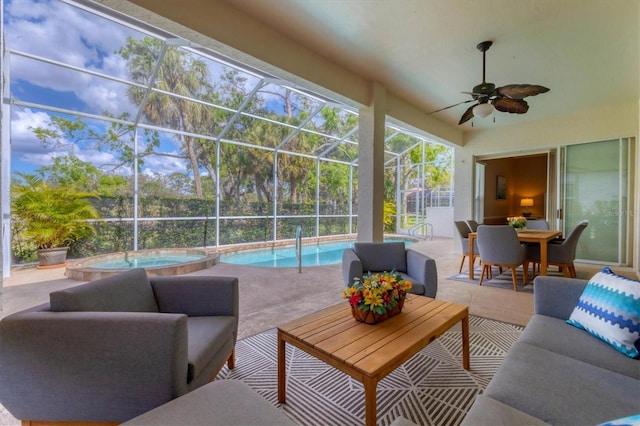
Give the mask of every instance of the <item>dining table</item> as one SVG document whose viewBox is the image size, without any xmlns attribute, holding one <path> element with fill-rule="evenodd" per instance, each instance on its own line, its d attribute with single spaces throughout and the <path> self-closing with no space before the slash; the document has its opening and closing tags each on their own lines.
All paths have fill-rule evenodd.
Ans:
<svg viewBox="0 0 640 426">
<path fill-rule="evenodd" d="M 540 246 L 540 275 L 547 275 L 548 261 L 548 242 L 562 235 L 562 232 L 557 230 L 531 230 L 521 230 L 517 233 L 519 241 L 529 243 L 538 243 Z M 477 232 L 472 232 L 468 234 L 468 249 L 469 259 L 474 259 L 474 243 L 477 236 Z M 474 261 L 469 262 L 469 279 L 474 280 Z"/>
</svg>

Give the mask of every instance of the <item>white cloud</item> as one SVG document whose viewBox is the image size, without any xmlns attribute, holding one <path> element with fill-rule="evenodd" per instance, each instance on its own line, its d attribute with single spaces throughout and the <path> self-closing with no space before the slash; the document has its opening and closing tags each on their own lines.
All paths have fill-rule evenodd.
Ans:
<svg viewBox="0 0 640 426">
<path fill-rule="evenodd" d="M 6 5 L 5 25 L 6 45 L 10 49 L 40 56 L 74 66 L 93 70 L 120 78 L 126 78 L 126 62 L 115 52 L 126 43 L 126 36 L 139 36 L 135 32 L 59 1 L 35 2 L 31 0 L 14 0 Z M 132 111 L 134 107 L 126 96 L 127 86 L 113 81 L 101 79 L 62 68 L 48 65 L 37 64 L 32 60 L 13 56 L 11 72 L 12 78 L 31 82 L 40 86 L 63 92 L 72 92 L 86 104 L 86 108 L 91 112 L 100 113 L 108 111 L 116 115 L 124 111 Z"/>
</svg>

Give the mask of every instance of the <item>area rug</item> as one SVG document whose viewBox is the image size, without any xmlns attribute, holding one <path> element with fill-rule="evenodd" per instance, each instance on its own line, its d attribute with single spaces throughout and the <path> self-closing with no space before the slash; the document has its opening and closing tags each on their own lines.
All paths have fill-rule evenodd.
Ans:
<svg viewBox="0 0 640 426">
<path fill-rule="evenodd" d="M 482 285 L 487 286 L 513 290 L 513 284 L 511 270 L 507 268 L 503 268 L 503 272 L 501 274 L 498 267 L 492 267 L 492 274 L 493 278 L 489 280 L 485 278 Z M 465 267 L 461 273 L 448 277 L 448 279 L 467 283 L 479 286 L 479 282 L 481 274 L 481 267 L 477 265 L 474 269 L 475 280 L 469 280 L 468 269 Z M 523 286 L 523 271 L 522 267 L 516 268 L 518 291 L 533 292 L 533 279 L 535 276 L 531 277 L 531 268 L 529 272 L 527 284 Z M 549 271 L 549 275 L 553 275 L 553 273 Z"/>
<path fill-rule="evenodd" d="M 463 419 L 477 395 L 484 390 L 512 345 L 520 335 L 524 327 L 470 315 L 470 346 L 471 368 L 468 372 L 461 367 L 461 333 L 459 324 L 437 339 L 377 384 L 377 399 L 378 425 L 386 426 L 401 416 L 420 425 L 458 425 Z M 274 329 L 238 341 L 236 345 L 236 366 L 234 370 L 223 369 L 216 379 L 235 379 L 244 381 L 272 404 L 279 407 L 296 423 L 302 425 L 364 425 L 364 392 L 362 384 L 341 372 L 298 349 L 287 344 L 287 401 L 284 405 L 277 402 L 277 333 Z"/>
</svg>

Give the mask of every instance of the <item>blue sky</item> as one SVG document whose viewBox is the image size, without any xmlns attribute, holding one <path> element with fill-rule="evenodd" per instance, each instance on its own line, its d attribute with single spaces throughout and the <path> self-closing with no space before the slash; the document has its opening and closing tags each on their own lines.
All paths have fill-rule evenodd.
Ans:
<svg viewBox="0 0 640 426">
<path fill-rule="evenodd" d="M 126 62 L 115 52 L 126 43 L 126 37 L 142 38 L 141 34 L 59 1 L 4 0 L 4 25 L 6 48 L 15 51 L 23 52 L 106 74 L 118 78 L 127 79 Z M 35 103 L 48 104 L 99 115 L 106 110 L 116 115 L 122 112 L 136 110 L 125 94 L 126 88 L 123 84 L 40 63 L 17 55 L 11 55 L 10 69 L 12 98 Z M 59 150 L 45 148 L 34 136 L 30 128 L 46 125 L 51 112 L 36 109 L 13 106 L 11 131 L 12 171 L 31 171 L 50 162 L 52 156 L 62 154 Z M 172 160 L 165 157 L 152 157 L 145 159 L 148 174 L 157 169 L 169 173 L 177 170 L 184 171 L 184 167 L 180 160 Z M 79 145 L 74 152 L 81 159 L 98 164 L 113 163 L 113 156 L 109 153 L 95 151 Z M 173 142 L 164 140 L 163 150 L 177 153 L 177 148 Z"/>
</svg>

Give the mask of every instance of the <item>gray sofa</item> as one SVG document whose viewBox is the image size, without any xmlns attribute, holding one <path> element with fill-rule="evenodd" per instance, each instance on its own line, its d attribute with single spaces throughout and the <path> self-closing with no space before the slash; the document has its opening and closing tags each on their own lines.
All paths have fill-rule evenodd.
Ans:
<svg viewBox="0 0 640 426">
<path fill-rule="evenodd" d="M 389 242 L 385 243 L 354 243 L 354 249 L 344 249 L 342 260 L 342 271 L 345 285 L 349 286 L 356 277 L 361 278 L 363 274 L 395 270 L 405 279 L 412 283 L 412 287 L 409 292 L 415 294 L 435 298 L 437 293 L 438 278 L 435 260 L 414 250 L 406 249 L 404 242 Z"/>
<path fill-rule="evenodd" d="M 239 314 L 238 280 L 234 277 L 183 276 L 147 277 L 144 269 L 137 269 L 50 294 L 50 303 L 13 314 L 0 321 L 0 401 L 12 415 L 24 421 L 66 421 L 123 422 L 208 383 L 228 361 L 232 369 Z"/>
<path fill-rule="evenodd" d="M 566 323 L 577 303 L 588 281 L 578 279 L 538 276 L 534 282 L 534 315 L 498 370 L 483 394 L 478 397 L 463 421 L 463 425 L 518 425 L 541 424 L 568 425 L 594 425 L 640 413 L 640 360 L 629 358 L 587 332 Z"/>
</svg>

